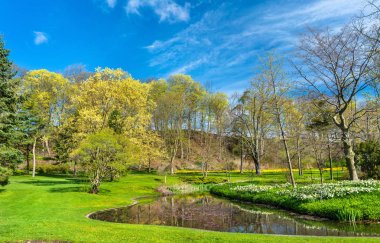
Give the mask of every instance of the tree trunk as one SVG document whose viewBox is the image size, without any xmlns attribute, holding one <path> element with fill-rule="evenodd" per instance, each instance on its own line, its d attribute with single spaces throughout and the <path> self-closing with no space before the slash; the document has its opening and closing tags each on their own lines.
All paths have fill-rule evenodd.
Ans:
<svg viewBox="0 0 380 243">
<path fill-rule="evenodd" d="M 148 172 L 151 173 L 151 160 L 149 157 L 148 162 Z"/>
<path fill-rule="evenodd" d="M 328 136 L 328 153 L 329 157 L 330 173 L 330 179 L 333 180 L 333 172 L 332 159 L 331 146 L 330 142 L 330 138 Z"/>
<path fill-rule="evenodd" d="M 244 155 L 243 153 L 244 149 L 243 144 L 243 140 L 241 136 L 241 140 L 240 153 L 240 174 L 243 174 L 243 167 Z"/>
<path fill-rule="evenodd" d="M 208 175 L 208 162 L 205 162 L 205 172 L 204 177 L 207 177 Z"/>
<path fill-rule="evenodd" d="M 36 146 L 37 138 L 35 138 L 33 144 L 32 152 L 33 156 L 33 164 L 32 177 L 35 177 L 36 165 Z"/>
<path fill-rule="evenodd" d="M 256 175 L 261 175 L 261 170 L 260 161 L 259 161 L 256 159 L 254 159 L 255 169 Z"/>
<path fill-rule="evenodd" d="M 320 175 L 320 182 L 322 186 L 323 183 L 323 168 L 320 167 L 319 169 Z"/>
<path fill-rule="evenodd" d="M 174 175 L 174 160 L 175 154 L 171 156 L 170 163 L 170 174 L 173 175 Z"/>
<path fill-rule="evenodd" d="M 183 141 L 181 137 L 180 142 L 181 157 L 179 158 L 184 159 L 184 154 Z"/>
<path fill-rule="evenodd" d="M 188 132 L 187 130 L 188 134 L 188 145 L 187 149 L 186 160 L 189 161 L 189 157 L 191 148 L 191 116 L 189 111 L 188 122 L 188 126 L 187 124 Z"/>
<path fill-rule="evenodd" d="M 96 170 L 94 176 L 93 181 L 92 179 L 91 192 L 93 194 L 97 194 L 99 191 L 100 180 L 99 176 L 99 172 L 100 171 Z"/>
<path fill-rule="evenodd" d="M 282 138 L 284 146 L 286 153 L 287 160 L 288 164 L 288 166 L 290 174 L 292 186 L 293 186 L 295 189 L 296 185 L 293 173 L 291 160 L 290 156 L 287 142 L 285 138 L 284 132 L 283 131 L 281 132 L 282 134 Z M 280 129 L 282 130 L 282 128 Z"/>
<path fill-rule="evenodd" d="M 301 159 L 300 144 L 300 139 L 301 138 L 297 137 L 297 158 L 298 162 L 299 176 L 302 176 L 303 174 Z"/>
<path fill-rule="evenodd" d="M 28 175 L 30 171 L 30 160 L 29 156 L 30 152 L 30 147 L 29 143 L 26 147 L 26 170 Z"/>
<path fill-rule="evenodd" d="M 50 152 L 49 141 L 47 137 L 45 140 L 45 144 L 49 158 L 51 155 L 51 150 Z"/>
<path fill-rule="evenodd" d="M 280 112 L 278 105 L 279 104 L 276 104 L 277 120 L 280 130 L 282 141 L 283 139 L 283 144 L 285 149 L 288 165 L 289 172 L 290 174 L 292 187 L 295 188 L 296 186 L 292 168 L 291 157 L 290 157 L 288 145 L 285 137 L 285 133 L 283 127 L 283 125 L 281 121 Z"/>
<path fill-rule="evenodd" d="M 347 130 L 343 130 L 342 133 L 342 138 L 344 154 L 348 170 L 349 170 L 350 179 L 354 181 L 355 181 L 359 180 L 356 169 L 355 164 L 355 154 L 352 147 L 352 142 L 349 136 L 349 134 Z"/>
<path fill-rule="evenodd" d="M 74 171 L 73 172 L 75 178 L 77 175 L 77 163 L 78 162 L 74 161 Z"/>
</svg>

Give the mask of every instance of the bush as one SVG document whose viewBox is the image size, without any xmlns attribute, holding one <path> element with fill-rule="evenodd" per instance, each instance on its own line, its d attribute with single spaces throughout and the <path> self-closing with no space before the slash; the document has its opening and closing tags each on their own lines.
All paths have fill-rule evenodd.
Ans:
<svg viewBox="0 0 380 243">
<path fill-rule="evenodd" d="M 380 142 L 370 141 L 369 142 L 364 142 L 360 143 L 357 147 L 356 152 L 358 156 L 359 163 L 358 163 L 363 173 L 364 172 L 368 178 L 380 179 Z"/>
<path fill-rule="evenodd" d="M 9 182 L 9 176 L 12 174 L 11 170 L 8 169 L 3 167 L 0 167 L 0 185 L 3 186 L 7 185 Z"/>
<path fill-rule="evenodd" d="M 217 184 L 227 182 L 227 179 L 216 177 L 200 177 L 192 176 L 188 176 L 186 177 L 180 177 L 181 180 L 188 183 L 195 184 Z"/>
<path fill-rule="evenodd" d="M 36 172 L 40 174 L 58 175 L 59 174 L 69 174 L 70 169 L 68 164 L 59 164 L 55 165 L 51 164 L 41 164 L 43 165 L 39 165 L 36 169 Z"/>
<path fill-rule="evenodd" d="M 19 164 L 23 162 L 24 161 L 24 157 L 21 151 L 17 149 L 9 147 L 4 146 L 0 146 L 0 165 L 4 167 L 12 168 L 14 170 L 17 166 L 17 164 Z"/>
</svg>

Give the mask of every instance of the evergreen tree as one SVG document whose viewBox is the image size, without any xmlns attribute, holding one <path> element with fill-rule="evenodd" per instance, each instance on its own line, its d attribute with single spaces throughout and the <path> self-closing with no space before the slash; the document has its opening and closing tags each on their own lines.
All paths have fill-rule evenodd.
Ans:
<svg viewBox="0 0 380 243">
<path fill-rule="evenodd" d="M 10 51 L 5 48 L 2 38 L 0 36 L 0 166 L 16 169 L 15 164 L 23 162 L 22 154 L 19 150 L 13 147 L 14 135 L 17 130 L 16 125 L 17 102 L 19 98 L 17 91 L 18 85 L 19 84 L 17 79 L 13 79 L 16 73 L 12 70 L 13 63 L 8 58 Z M 0 171 L 0 184 L 3 185 L 7 183 L 9 174 L 8 170 L 2 168 Z"/>
</svg>

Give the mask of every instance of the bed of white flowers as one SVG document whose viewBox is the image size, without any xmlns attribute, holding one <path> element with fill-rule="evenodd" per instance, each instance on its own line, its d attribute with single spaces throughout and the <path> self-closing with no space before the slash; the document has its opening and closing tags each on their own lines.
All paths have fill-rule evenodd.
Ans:
<svg viewBox="0 0 380 243">
<path fill-rule="evenodd" d="M 273 185 L 256 185 L 252 184 L 234 187 L 231 189 L 239 192 L 247 192 L 252 193 L 265 192 L 273 189 L 280 188 L 286 188 L 290 186 L 291 184 L 289 183 L 285 183 L 287 184 L 278 184 L 271 186 Z"/>
<path fill-rule="evenodd" d="M 299 186 L 293 189 L 289 183 L 281 185 L 268 186 L 248 185 L 241 186 L 237 186 L 231 189 L 239 192 L 243 192 L 256 193 L 272 191 L 278 195 L 286 195 L 298 200 L 303 201 L 312 201 L 322 199 L 327 199 L 339 197 L 343 197 L 351 194 L 366 193 L 372 192 L 380 190 L 380 182 L 373 180 L 364 180 L 360 181 L 342 181 L 334 183 L 317 184 L 313 184 L 304 186 Z"/>
</svg>

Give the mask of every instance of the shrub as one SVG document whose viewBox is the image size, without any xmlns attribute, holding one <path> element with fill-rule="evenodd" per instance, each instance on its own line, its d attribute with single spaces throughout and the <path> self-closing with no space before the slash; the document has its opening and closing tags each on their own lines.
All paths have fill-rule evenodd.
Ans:
<svg viewBox="0 0 380 243">
<path fill-rule="evenodd" d="M 181 180 L 188 183 L 195 184 L 217 184 L 227 182 L 228 180 L 223 178 L 215 177 L 201 177 L 191 176 L 188 176 L 184 177 L 180 177 Z"/>
<path fill-rule="evenodd" d="M 356 152 L 358 156 L 359 163 L 358 163 L 363 173 L 364 172 L 368 178 L 380 179 L 380 142 L 370 141 L 369 142 L 364 142 L 360 143 L 357 147 Z"/>
<path fill-rule="evenodd" d="M 9 182 L 9 176 L 12 174 L 11 170 L 8 169 L 3 167 L 0 167 L 0 185 L 3 186 L 7 185 Z"/>
<path fill-rule="evenodd" d="M 67 164 L 59 164 L 55 165 L 51 164 L 41 164 L 43 165 L 39 165 L 36 169 L 36 172 L 40 174 L 58 175 L 59 174 L 68 174 L 70 170 L 69 165 Z"/>
</svg>

